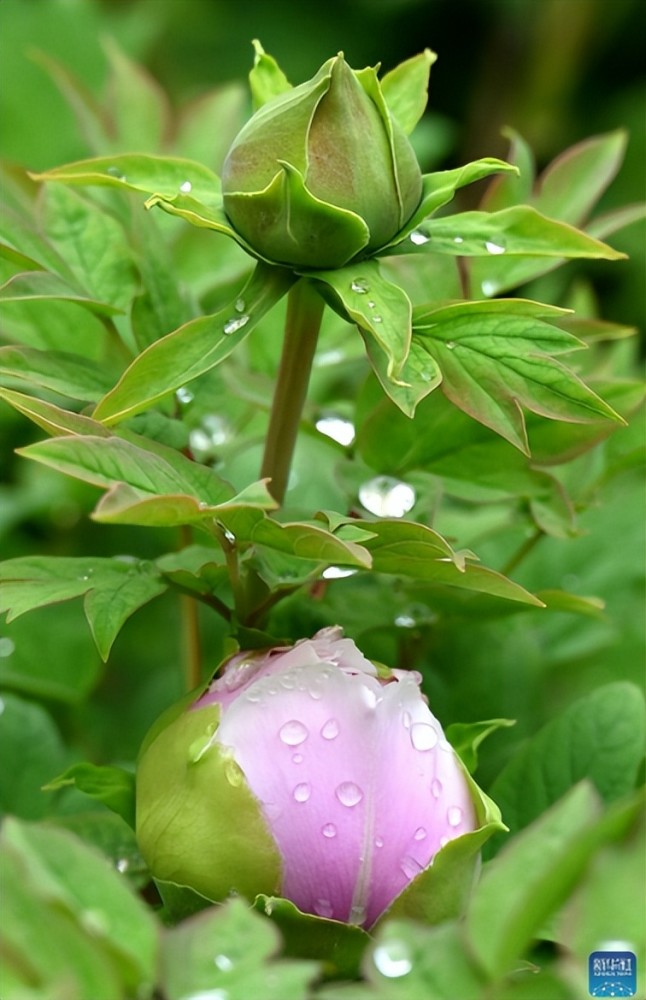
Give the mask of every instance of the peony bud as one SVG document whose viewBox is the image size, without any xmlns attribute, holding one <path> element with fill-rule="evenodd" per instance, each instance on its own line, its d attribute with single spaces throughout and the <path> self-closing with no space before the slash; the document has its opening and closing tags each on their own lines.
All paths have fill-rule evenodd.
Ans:
<svg viewBox="0 0 646 1000">
<path fill-rule="evenodd" d="M 232 889 L 252 898 L 259 892 L 284 895 L 305 912 L 369 927 L 448 841 L 475 829 L 477 822 L 469 786 L 459 761 L 419 691 L 420 675 L 404 671 L 381 672 L 335 627 L 293 646 L 234 656 L 203 696 L 150 741 L 140 760 L 137 797 L 138 837 L 142 852 L 155 877 L 189 886 L 211 899 L 223 899 Z"/>
<path fill-rule="evenodd" d="M 407 222 L 420 202 L 423 178 L 411 144 L 386 105 L 374 68 L 354 72 L 340 55 L 327 61 L 313 79 L 282 94 L 260 108 L 236 137 L 224 163 L 222 181 L 224 209 L 232 225 L 254 251 L 267 260 L 296 267 L 325 269 L 343 266 L 362 251 L 372 252 L 389 242 Z"/>
</svg>

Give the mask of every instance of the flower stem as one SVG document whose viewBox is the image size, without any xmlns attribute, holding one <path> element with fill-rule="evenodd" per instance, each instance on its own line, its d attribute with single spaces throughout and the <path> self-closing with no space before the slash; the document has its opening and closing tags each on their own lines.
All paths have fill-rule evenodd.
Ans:
<svg viewBox="0 0 646 1000">
<path fill-rule="evenodd" d="M 289 293 L 283 350 L 273 399 L 261 470 L 261 477 L 271 479 L 269 490 L 278 504 L 282 504 L 285 496 L 300 421 L 305 400 L 324 307 L 324 302 L 307 279 L 300 279 Z"/>
</svg>

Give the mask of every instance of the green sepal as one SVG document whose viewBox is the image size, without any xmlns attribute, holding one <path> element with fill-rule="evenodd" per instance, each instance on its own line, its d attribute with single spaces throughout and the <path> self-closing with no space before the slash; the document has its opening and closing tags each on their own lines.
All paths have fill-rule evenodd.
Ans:
<svg viewBox="0 0 646 1000">
<path fill-rule="evenodd" d="M 431 67 L 437 59 L 437 55 L 427 47 L 423 52 L 401 63 L 392 70 L 385 74 L 381 81 L 381 89 L 389 110 L 405 134 L 410 134 L 421 118 L 426 107 L 428 86 Z"/>
<path fill-rule="evenodd" d="M 254 65 L 249 74 L 249 81 L 252 99 L 252 104 L 254 111 L 273 99 L 292 89 L 292 86 L 274 58 L 265 51 L 259 40 L 254 39 L 252 43 L 255 50 Z"/>
<path fill-rule="evenodd" d="M 225 900 L 233 890 L 253 901 L 259 890 L 272 894 L 279 890 L 281 878 L 280 854 L 263 816 L 259 801 L 252 795 L 241 770 L 215 737 L 219 723 L 220 711 L 218 704 L 183 711 L 148 743 L 140 756 L 137 773 L 137 837 L 142 854 L 155 878 L 181 886 L 187 886 L 212 901 Z"/>
<path fill-rule="evenodd" d="M 238 228 L 243 231 L 257 229 L 257 218 L 264 218 L 262 240 L 257 234 L 253 242 L 254 251 L 275 262 L 289 262 L 297 255 L 300 267 L 340 268 L 356 255 L 368 244 L 370 233 L 364 221 L 354 212 L 332 205 L 316 198 L 307 189 L 302 173 L 294 166 L 284 161 L 279 161 L 281 169 L 263 190 L 251 193 L 237 192 L 227 194 L 227 206 L 236 220 Z"/>
</svg>

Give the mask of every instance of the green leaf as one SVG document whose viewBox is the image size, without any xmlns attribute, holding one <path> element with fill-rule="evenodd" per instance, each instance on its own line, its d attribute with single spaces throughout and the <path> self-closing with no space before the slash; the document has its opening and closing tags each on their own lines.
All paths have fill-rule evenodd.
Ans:
<svg viewBox="0 0 646 1000">
<path fill-rule="evenodd" d="M 523 588 L 495 571 L 462 560 L 437 533 L 421 524 L 399 520 L 384 519 L 370 524 L 377 537 L 365 542 L 365 548 L 371 553 L 374 571 L 408 577 L 425 582 L 442 584 L 480 592 L 540 607 L 543 603 Z"/>
<path fill-rule="evenodd" d="M 555 159 L 546 169 L 539 180 L 533 203 L 538 210 L 545 215 L 579 226 L 584 222 L 599 199 L 616 175 L 624 158 L 627 140 L 626 131 L 620 130 L 587 139 L 571 147 Z"/>
<path fill-rule="evenodd" d="M 247 1000 L 251 997 L 261 997 L 265 1000 L 305 1000 L 309 995 L 309 985 L 318 973 L 319 965 L 313 962 L 271 960 L 280 947 L 280 936 L 273 926 L 237 898 L 220 907 L 210 909 L 190 918 L 165 934 L 161 951 L 161 983 L 168 1000 L 186 1000 L 190 995 L 235 1000 Z"/>
<path fill-rule="evenodd" d="M 6 346 L 0 348 L 0 377 L 24 381 L 30 386 L 53 391 L 67 397 L 79 400 L 92 401 L 100 398 L 110 384 L 110 378 L 104 367 L 77 354 L 58 351 L 44 351 L 27 347 Z"/>
<path fill-rule="evenodd" d="M 503 811 L 505 821 L 513 832 L 526 827 L 570 788 L 584 778 L 590 780 L 605 801 L 610 802 L 629 793 L 634 787 L 643 757 L 643 748 L 646 735 L 646 715 L 643 696 L 637 687 L 627 682 L 618 682 L 599 687 L 576 702 L 546 725 L 516 752 L 494 782 L 491 792 Z"/>
<path fill-rule="evenodd" d="M 482 965 L 493 978 L 505 975 L 552 913 L 558 910 L 580 879 L 594 851 L 608 839 L 614 839 L 625 825 L 624 816 L 610 814 L 600 819 L 600 801 L 590 784 L 583 783 L 576 786 L 529 827 L 513 838 L 503 851 L 485 867 L 482 878 L 475 891 L 466 922 L 466 928 L 470 946 Z"/>
<path fill-rule="evenodd" d="M 157 929 L 154 918 L 120 874 L 114 871 L 106 859 L 68 832 L 49 825 L 29 825 L 8 818 L 2 829 L 3 883 L 5 890 L 5 937 L 15 970 L 46 996 L 72 995 L 100 1000 L 110 1000 L 136 992 L 145 997 L 152 993 L 157 953 Z M 42 935 L 42 926 L 47 926 L 47 935 Z"/>
<path fill-rule="evenodd" d="M 269 101 L 292 89 L 292 86 L 274 58 L 265 52 L 260 42 L 256 39 L 252 41 L 255 53 L 253 67 L 249 74 L 249 82 L 251 91 L 253 110 L 256 110 Z"/>
<path fill-rule="evenodd" d="M 81 287 L 87 292 L 88 297 L 103 303 L 111 303 L 116 309 L 124 309 L 130 304 L 136 288 L 136 278 L 130 247 L 123 228 L 115 218 L 75 191 L 63 186 L 50 186 L 44 192 L 42 214 L 44 232 L 67 263 Z"/>
<path fill-rule="evenodd" d="M 156 560 L 156 565 L 165 577 L 178 587 L 201 594 L 213 594 L 223 582 L 228 581 L 228 572 L 222 561 L 223 557 L 221 551 L 200 545 L 190 545 L 177 552 L 168 553 Z"/>
<path fill-rule="evenodd" d="M 109 130 L 108 115 L 82 81 L 64 65 L 49 54 L 39 50 L 32 50 L 31 55 L 35 62 L 41 65 L 51 78 L 74 114 L 80 132 L 90 148 L 98 153 L 105 149 L 109 141 Z"/>
<path fill-rule="evenodd" d="M 568 224 L 546 217 L 530 206 L 516 206 L 496 212 L 470 211 L 433 220 L 423 229 L 428 241 L 418 244 L 418 252 L 445 253 L 454 256 L 494 257 L 499 256 L 540 256 L 564 258 L 625 259 L 626 255 L 617 251 Z M 493 296 L 498 290 L 497 286 L 485 293 Z"/>
<path fill-rule="evenodd" d="M 358 975 L 361 958 L 370 940 L 369 934 L 360 927 L 302 912 L 289 900 L 273 896 L 259 895 L 254 902 L 254 907 L 269 918 L 280 931 L 283 944 L 283 954 L 288 958 L 299 958 L 316 959 L 325 963 L 325 976 L 346 979 L 354 978 Z"/>
<path fill-rule="evenodd" d="M 10 692 L 5 692 L 0 701 L 2 708 L 2 722 L 0 726 L 0 755 L 2 760 L 18 762 L 20 766 L 5 766 L 0 771 L 0 812 L 30 820 L 42 818 L 52 806 L 42 791 L 42 787 L 57 769 L 65 766 L 69 759 L 69 753 L 49 713 L 37 703 L 25 700 Z"/>
<path fill-rule="evenodd" d="M 494 178 L 487 188 L 480 207 L 490 213 L 530 201 L 535 175 L 535 165 L 532 150 L 520 134 L 510 128 L 502 129 L 502 134 L 510 140 L 510 147 L 507 160 L 519 170 L 517 174 L 509 172 Z"/>
<path fill-rule="evenodd" d="M 123 311 L 120 308 L 108 302 L 98 300 L 83 292 L 69 285 L 65 280 L 47 272 L 36 271 L 17 275 L 0 287 L 0 300 L 6 301 L 41 300 L 61 299 L 82 305 L 101 315 L 113 315 Z"/>
<path fill-rule="evenodd" d="M 68 280 L 73 279 L 73 272 L 65 260 L 35 227 L 35 223 L 31 218 L 25 217 L 5 207 L 0 218 L 0 238 L 5 249 L 3 256 L 20 264 L 24 262 L 25 269 L 49 271 Z"/>
<path fill-rule="evenodd" d="M 322 294 L 330 298 L 331 304 L 341 316 L 349 322 L 356 324 L 367 339 L 372 339 L 387 359 L 387 378 L 397 382 L 409 352 L 411 337 L 411 303 L 403 289 L 382 277 L 377 261 L 367 260 L 357 264 L 333 270 L 308 272 L 309 276 L 323 284 Z"/>
<path fill-rule="evenodd" d="M 44 787 L 43 791 L 55 791 L 67 786 L 73 786 L 93 799 L 104 804 L 117 815 L 121 816 L 133 830 L 135 826 L 135 781 L 134 774 L 121 768 L 112 766 L 98 766 L 85 762 L 72 765 L 57 777 L 49 781 Z"/>
<path fill-rule="evenodd" d="M 623 422 L 620 417 L 570 370 L 550 356 L 581 345 L 574 337 L 537 317 L 538 305 L 512 299 L 461 303 L 416 311 L 414 326 L 416 338 L 440 366 L 443 375 L 442 390 L 453 403 L 474 418 L 490 427 L 526 454 L 529 450 L 522 407 L 553 419 L 586 423 L 604 418 Z"/>
<path fill-rule="evenodd" d="M 55 405 L 33 397 L 7 389 L 1 389 L 0 396 L 16 410 L 29 418 L 38 426 L 52 436 L 72 434 L 101 436 L 110 437 L 112 433 L 100 423 L 80 414 L 59 407 Z"/>
<path fill-rule="evenodd" d="M 167 584 L 152 563 L 131 558 L 65 557 L 28 556 L 4 561 L 0 565 L 0 580 L 3 584 L 0 611 L 8 611 L 7 620 L 12 621 L 30 610 L 85 595 L 84 611 L 100 655 L 106 660 L 116 636 L 127 619 L 144 604 L 166 591 Z"/>
<path fill-rule="evenodd" d="M 378 346 L 374 338 L 365 330 L 360 328 L 367 354 L 373 369 L 384 391 L 407 417 L 411 418 L 415 415 L 418 404 L 442 383 L 442 374 L 438 364 L 416 339 L 412 339 L 407 357 L 396 382 L 389 375 L 387 357 Z"/>
<path fill-rule="evenodd" d="M 187 382 L 209 371 L 226 358 L 288 290 L 295 277 L 285 269 L 258 264 L 251 277 L 236 299 L 229 305 L 215 314 L 191 321 L 153 344 L 135 359 L 116 386 L 99 403 L 94 412 L 94 418 L 110 424 L 141 411 L 181 387 Z"/>
<path fill-rule="evenodd" d="M 424 175 L 422 198 L 418 207 L 411 217 L 395 238 L 380 251 L 381 254 L 400 253 L 414 253 L 429 240 L 424 229 L 417 230 L 421 223 L 440 208 L 452 200 L 457 190 L 463 187 L 496 173 L 507 172 L 517 173 L 517 167 L 494 158 L 484 158 L 455 169 Z"/>
<path fill-rule="evenodd" d="M 476 770 L 478 761 L 478 747 L 491 734 L 501 728 L 506 728 L 516 725 L 515 720 L 505 719 L 494 719 L 475 723 L 453 723 L 447 727 L 445 733 L 446 737 L 458 754 L 468 771 L 472 773 Z"/>
<path fill-rule="evenodd" d="M 109 38 L 104 44 L 109 64 L 109 75 L 107 85 L 107 102 L 111 123 L 112 143 L 116 149 L 156 150 L 166 137 L 169 126 L 169 106 L 164 93 L 155 80 L 142 67 L 128 58 Z"/>
<path fill-rule="evenodd" d="M 427 48 L 421 53 L 401 63 L 392 70 L 385 74 L 381 81 L 381 88 L 389 110 L 406 135 L 411 133 L 422 116 L 427 105 L 430 70 L 437 58 L 436 54 Z"/>
</svg>

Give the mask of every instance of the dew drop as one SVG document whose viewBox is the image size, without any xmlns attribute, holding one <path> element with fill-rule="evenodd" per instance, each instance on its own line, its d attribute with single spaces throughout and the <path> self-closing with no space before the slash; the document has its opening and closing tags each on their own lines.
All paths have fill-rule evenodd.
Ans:
<svg viewBox="0 0 646 1000">
<path fill-rule="evenodd" d="M 307 802 L 309 800 L 311 793 L 311 786 L 307 783 L 301 783 L 296 785 L 293 791 L 293 797 L 296 802 L 303 803 Z"/>
<path fill-rule="evenodd" d="M 233 961 L 227 955 L 223 954 L 219 954 L 214 957 L 214 963 L 219 970 L 226 972 L 233 970 L 234 965 Z"/>
<path fill-rule="evenodd" d="M 253 703 L 257 703 L 261 702 L 262 698 L 262 692 L 253 689 L 246 694 L 246 701 Z"/>
<path fill-rule="evenodd" d="M 189 180 L 185 180 L 180 186 L 179 190 L 183 193 L 190 193 L 192 190 L 192 184 Z"/>
<path fill-rule="evenodd" d="M 495 295 L 497 288 L 496 283 L 490 280 L 484 280 L 481 285 L 482 294 L 488 297 Z"/>
<path fill-rule="evenodd" d="M 370 289 L 368 281 L 364 278 L 359 277 L 354 279 L 353 279 L 350 286 L 352 291 L 358 294 L 366 294 Z"/>
<path fill-rule="evenodd" d="M 452 827 L 457 827 L 462 820 L 463 813 L 461 808 L 457 806 L 450 806 L 447 812 L 447 820 L 448 824 Z"/>
<path fill-rule="evenodd" d="M 385 978 L 399 978 L 410 973 L 413 967 L 409 949 L 405 942 L 398 940 L 391 940 L 377 946 L 373 954 L 373 961 L 376 968 Z"/>
<path fill-rule="evenodd" d="M 308 730 L 303 723 L 297 720 L 290 720 L 283 725 L 279 731 L 279 738 L 286 746 L 297 746 L 304 742 L 308 736 Z"/>
<path fill-rule="evenodd" d="M 374 314 L 372 318 L 372 322 L 376 324 L 379 324 L 383 322 L 382 316 L 378 314 Z"/>
<path fill-rule="evenodd" d="M 430 238 L 427 234 L 420 230 L 414 230 L 410 235 L 410 241 L 415 245 L 423 245 L 427 243 Z"/>
<path fill-rule="evenodd" d="M 453 240 L 454 244 L 461 244 L 464 242 L 463 238 L 459 236 L 455 236 Z"/>
<path fill-rule="evenodd" d="M 410 714 L 408 711 L 404 711 L 402 718 L 402 723 L 406 729 L 410 729 L 412 723 L 412 719 Z"/>
<path fill-rule="evenodd" d="M 129 869 L 129 860 L 126 858 L 119 858 L 115 864 L 116 870 L 123 874 Z"/>
<path fill-rule="evenodd" d="M 445 835 L 440 838 L 440 839 L 439 843 L 441 848 L 445 846 L 450 842 L 451 838 Z"/>
<path fill-rule="evenodd" d="M 416 723 L 411 726 L 410 735 L 412 744 L 415 749 L 422 752 L 431 750 L 438 743 L 438 735 L 432 725 L 425 723 Z"/>
<path fill-rule="evenodd" d="M 336 838 L 337 832 L 336 826 L 332 823 L 326 823 L 322 828 L 322 835 L 328 839 Z"/>
<path fill-rule="evenodd" d="M 357 570 L 343 567 L 333 566 L 329 566 L 322 572 L 322 578 L 327 579 L 342 579 L 356 574 Z"/>
<path fill-rule="evenodd" d="M 427 382 L 431 382 L 435 376 L 435 372 L 427 369 L 424 369 L 419 372 L 419 376 L 422 381 Z"/>
<path fill-rule="evenodd" d="M 314 904 L 314 910 L 318 916 L 329 919 L 333 917 L 333 906 L 329 900 L 320 898 L 316 900 Z"/>
<path fill-rule="evenodd" d="M 355 437 L 355 428 L 352 422 L 333 415 L 320 417 L 316 422 L 316 429 L 321 433 L 345 446 L 351 445 Z"/>
<path fill-rule="evenodd" d="M 113 177 L 118 180 L 125 182 L 126 176 L 122 173 L 118 167 L 114 166 L 109 166 L 106 171 L 109 176 Z"/>
<path fill-rule="evenodd" d="M 249 321 L 250 317 L 248 314 L 244 313 L 239 315 L 231 317 L 226 321 L 223 327 L 223 333 L 226 335 L 231 335 L 244 328 Z"/>
<path fill-rule="evenodd" d="M 79 576 L 79 580 L 83 582 L 87 581 L 90 579 L 89 574 L 85 573 L 86 574 L 82 574 Z"/>
<path fill-rule="evenodd" d="M 394 623 L 397 627 L 410 629 L 415 627 L 416 623 L 415 619 L 410 615 L 405 614 L 401 614 L 395 618 Z"/>
<path fill-rule="evenodd" d="M 443 790 L 443 786 L 441 781 L 437 778 L 432 780 L 431 787 L 431 793 L 434 798 L 439 799 L 441 795 Z"/>
<path fill-rule="evenodd" d="M 239 787 L 242 783 L 244 779 L 244 773 L 238 764 L 232 759 L 225 760 L 224 768 L 225 778 L 232 787 Z"/>
<path fill-rule="evenodd" d="M 362 484 L 358 493 L 359 499 L 364 508 L 374 515 L 381 517 L 402 517 L 410 511 L 414 505 L 416 500 L 415 490 L 408 484 L 393 477 L 380 475 Z"/>
<path fill-rule="evenodd" d="M 374 309 L 376 305 L 375 301 L 373 300 L 368 300 L 368 304 L 367 302 L 369 308 Z"/>
<path fill-rule="evenodd" d="M 457 344 L 453 341 L 447 341 L 445 345 L 448 350 L 454 350 Z"/>
<path fill-rule="evenodd" d="M 381 836 L 377 836 L 374 842 L 376 847 L 381 849 L 384 845 L 384 840 Z"/>
<path fill-rule="evenodd" d="M 418 827 L 413 836 L 415 841 L 421 841 L 427 838 L 427 830 L 423 827 Z"/>
<path fill-rule="evenodd" d="M 348 923 L 358 925 L 362 924 L 365 921 L 367 913 L 366 907 L 361 905 L 353 905 L 351 908 Z"/>
<path fill-rule="evenodd" d="M 353 782 L 343 782 L 336 788 L 335 793 L 337 798 L 341 804 L 349 808 L 356 806 L 363 798 L 363 792 L 361 788 Z"/>
<path fill-rule="evenodd" d="M 506 253 L 506 248 L 500 244 L 492 241 L 485 241 L 485 247 L 487 252 L 493 255 L 498 255 Z"/>
<path fill-rule="evenodd" d="M 243 298 L 238 298 L 235 303 L 234 307 L 236 312 L 240 313 L 244 313 L 245 309 L 245 302 Z"/>
<path fill-rule="evenodd" d="M 224 536 L 227 542 L 232 545 L 235 544 L 236 540 L 234 533 L 229 530 L 228 528 L 224 528 Z"/>
<path fill-rule="evenodd" d="M 294 753 L 292 757 L 292 762 L 297 765 L 302 763 L 304 759 L 304 758 L 303 754 L 299 753 Z"/>
<path fill-rule="evenodd" d="M 187 405 L 192 402 L 194 398 L 194 394 L 187 387 L 181 387 L 176 391 L 175 396 L 178 402 L 183 405 Z"/>
<path fill-rule="evenodd" d="M 333 740 L 339 735 L 339 725 L 336 719 L 331 718 L 326 721 L 321 730 L 321 736 L 327 740 Z"/>
</svg>

